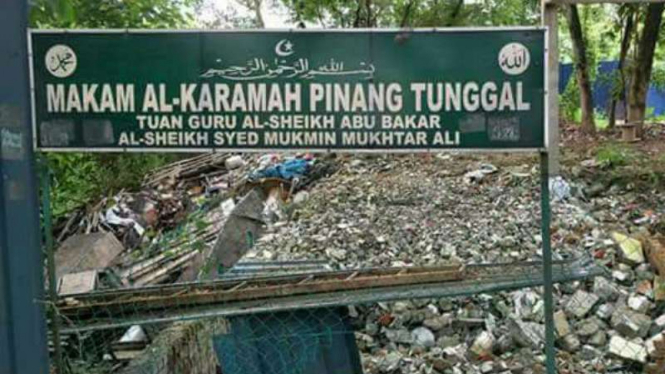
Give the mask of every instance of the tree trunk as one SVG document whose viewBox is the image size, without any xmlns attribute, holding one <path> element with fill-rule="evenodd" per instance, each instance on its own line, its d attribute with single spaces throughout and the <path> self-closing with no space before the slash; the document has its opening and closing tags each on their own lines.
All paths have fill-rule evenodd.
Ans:
<svg viewBox="0 0 665 374">
<path fill-rule="evenodd" d="M 583 132 L 588 133 L 595 133 L 594 109 L 591 88 L 591 84 L 589 76 L 585 41 L 583 37 L 581 25 L 578 10 L 576 5 L 569 5 L 566 13 L 568 21 L 569 29 L 573 47 L 573 53 L 575 61 L 575 67 L 576 77 L 580 92 L 580 98 L 582 117 L 581 127 Z"/>
<path fill-rule="evenodd" d="M 450 15 L 447 23 L 446 24 L 447 27 L 450 27 L 454 25 L 457 17 L 458 17 L 461 11 L 464 4 L 464 0 L 458 0 L 458 1 L 455 6 Z"/>
<path fill-rule="evenodd" d="M 630 43 L 634 27 L 634 11 L 631 9 L 626 17 L 626 22 L 622 38 L 620 52 L 620 56 L 617 70 L 619 74 L 619 78 L 620 92 L 619 96 L 613 95 L 612 98 L 609 110 L 609 117 L 608 126 L 610 129 L 615 127 L 616 121 L 616 108 L 618 99 L 624 102 L 624 108 L 625 109 L 625 102 L 626 97 L 625 93 L 626 89 L 625 64 L 628 52 L 630 48 Z M 626 109 L 624 113 L 625 116 Z"/>
<path fill-rule="evenodd" d="M 628 122 L 638 122 L 637 133 L 638 137 L 642 137 L 642 122 L 644 121 L 646 109 L 646 97 L 652 70 L 655 49 L 665 4 L 662 3 L 648 4 L 646 17 L 641 37 L 637 47 L 637 55 L 635 63 L 632 70 L 632 75 L 628 92 Z"/>
</svg>

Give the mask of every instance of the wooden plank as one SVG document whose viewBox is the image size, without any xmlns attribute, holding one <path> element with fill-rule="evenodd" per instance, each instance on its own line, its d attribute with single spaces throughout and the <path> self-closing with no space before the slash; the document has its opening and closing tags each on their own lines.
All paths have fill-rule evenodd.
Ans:
<svg viewBox="0 0 665 374">
<path fill-rule="evenodd" d="M 81 272 L 65 274 L 60 280 L 58 290 L 58 294 L 64 296 L 75 294 L 91 292 L 95 289 L 97 282 L 97 270 L 90 270 Z"/>
</svg>

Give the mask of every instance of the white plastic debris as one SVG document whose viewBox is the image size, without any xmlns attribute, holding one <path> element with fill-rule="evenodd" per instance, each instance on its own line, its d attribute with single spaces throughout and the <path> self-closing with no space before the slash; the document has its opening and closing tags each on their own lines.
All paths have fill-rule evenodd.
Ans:
<svg viewBox="0 0 665 374">
<path fill-rule="evenodd" d="M 226 168 L 229 170 L 233 170 L 241 167 L 245 165 L 245 162 L 240 155 L 235 155 L 226 159 L 225 164 Z"/>
<path fill-rule="evenodd" d="M 551 196 L 553 197 L 554 201 L 563 201 L 569 199 L 571 196 L 571 186 L 560 176 L 550 179 L 549 183 L 549 187 L 551 192 Z"/>
<path fill-rule="evenodd" d="M 133 325 L 126 331 L 120 339 L 120 343 L 141 342 L 147 341 L 147 337 L 144 331 L 140 325 Z"/>
<path fill-rule="evenodd" d="M 125 218 L 118 216 L 115 210 L 118 206 L 114 206 L 106 211 L 104 218 L 106 223 L 114 225 L 123 226 L 132 226 L 137 233 L 141 236 L 144 234 L 145 230 L 137 221 L 131 218 Z"/>
<path fill-rule="evenodd" d="M 230 198 L 221 203 L 221 208 L 224 216 L 227 217 L 229 216 L 235 207 L 235 203 L 233 199 Z"/>
<path fill-rule="evenodd" d="M 481 164 L 479 168 L 476 170 L 468 172 L 464 175 L 464 180 L 468 183 L 477 183 L 481 181 L 486 175 L 494 173 L 499 169 L 497 167 L 491 164 Z"/>
</svg>

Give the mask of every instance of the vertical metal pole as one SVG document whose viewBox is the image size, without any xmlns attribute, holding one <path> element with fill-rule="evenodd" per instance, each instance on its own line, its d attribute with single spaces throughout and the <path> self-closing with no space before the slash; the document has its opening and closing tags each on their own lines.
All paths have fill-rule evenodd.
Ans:
<svg viewBox="0 0 665 374">
<path fill-rule="evenodd" d="M 47 163 L 44 157 L 40 157 L 40 174 L 41 184 L 42 206 L 44 246 L 47 256 L 47 262 L 49 289 L 50 312 L 52 339 L 54 347 L 54 357 L 56 372 L 58 374 L 63 374 L 64 370 L 62 358 L 62 350 L 60 336 L 60 319 L 58 311 L 55 305 L 58 296 L 57 287 L 56 266 L 54 256 L 54 252 L 51 209 L 50 198 L 50 171 Z"/>
<path fill-rule="evenodd" d="M 2 138 L 0 152 L 0 374 L 48 374 L 48 354 L 43 303 L 44 297 L 43 262 L 40 236 L 38 183 L 32 141 L 27 32 L 28 0 L 0 0 L 0 134 Z"/>
<path fill-rule="evenodd" d="M 541 152 L 541 231 L 543 247 L 543 265 L 544 287 L 545 321 L 546 332 L 545 341 L 546 365 L 548 374 L 556 374 L 554 341 L 555 341 L 554 327 L 553 288 L 552 261 L 550 227 L 551 218 L 549 184 L 549 157 L 547 152 Z"/>
<path fill-rule="evenodd" d="M 547 45 L 548 58 L 547 61 L 547 71 L 548 81 L 546 82 L 547 96 L 547 126 L 546 131 L 547 135 L 549 158 L 549 169 L 550 175 L 559 175 L 559 141 L 560 137 L 559 132 L 559 97 L 558 93 L 559 79 L 559 57 L 558 24 L 558 6 L 550 2 L 550 0 L 543 0 L 542 5 L 542 24 L 548 28 Z"/>
</svg>

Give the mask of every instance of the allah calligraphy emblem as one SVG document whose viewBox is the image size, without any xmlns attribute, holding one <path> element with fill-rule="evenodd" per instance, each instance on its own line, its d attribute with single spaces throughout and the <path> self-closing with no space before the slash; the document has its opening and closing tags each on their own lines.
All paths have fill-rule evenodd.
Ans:
<svg viewBox="0 0 665 374">
<path fill-rule="evenodd" d="M 500 51 L 498 59 L 499 65 L 504 72 L 509 75 L 519 75 L 525 72 L 528 68 L 530 64 L 530 52 L 523 44 L 517 43 L 511 43 L 504 46 Z"/>
</svg>

